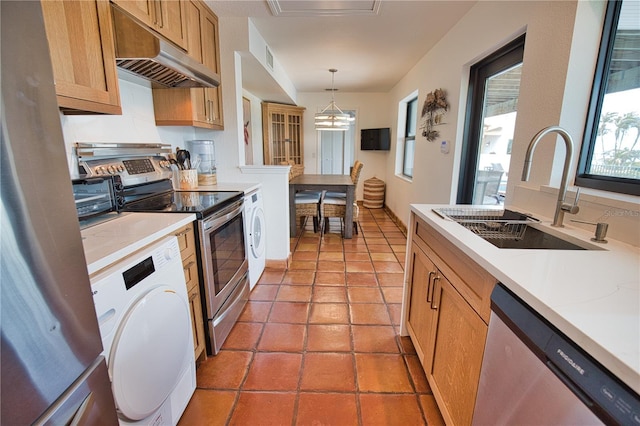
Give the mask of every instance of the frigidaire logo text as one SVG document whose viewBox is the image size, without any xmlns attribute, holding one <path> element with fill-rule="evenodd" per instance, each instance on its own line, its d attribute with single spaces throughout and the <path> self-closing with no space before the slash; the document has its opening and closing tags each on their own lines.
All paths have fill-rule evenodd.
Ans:
<svg viewBox="0 0 640 426">
<path fill-rule="evenodd" d="M 573 361 L 569 356 L 560 349 L 557 349 L 557 354 L 558 354 L 570 365 L 577 371 L 582 375 L 586 374 L 585 373 L 584 369 Z"/>
</svg>

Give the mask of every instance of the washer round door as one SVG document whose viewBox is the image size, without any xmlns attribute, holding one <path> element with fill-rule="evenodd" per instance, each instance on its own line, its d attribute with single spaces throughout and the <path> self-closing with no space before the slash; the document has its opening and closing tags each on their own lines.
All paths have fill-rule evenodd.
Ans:
<svg viewBox="0 0 640 426">
<path fill-rule="evenodd" d="M 193 351 L 189 341 L 191 330 L 189 308 L 187 302 L 168 286 L 160 286 L 151 290 L 133 304 L 125 315 L 114 338 L 109 358 L 109 370 L 112 381 L 112 388 L 117 408 L 129 420 L 141 420 L 151 415 L 159 408 L 176 386 L 188 362 L 189 356 Z"/>
<path fill-rule="evenodd" d="M 265 241 L 264 234 L 265 224 L 264 211 L 260 206 L 253 209 L 251 218 L 250 239 L 251 255 L 255 258 L 260 258 L 264 255 L 265 249 Z"/>
</svg>

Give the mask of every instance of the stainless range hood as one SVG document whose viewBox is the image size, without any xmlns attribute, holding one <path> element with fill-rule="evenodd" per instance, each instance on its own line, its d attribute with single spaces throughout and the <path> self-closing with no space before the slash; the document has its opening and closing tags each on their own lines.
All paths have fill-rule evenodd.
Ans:
<svg viewBox="0 0 640 426">
<path fill-rule="evenodd" d="M 181 50 L 144 27 L 115 6 L 112 6 L 113 15 L 116 61 L 117 67 L 149 80 L 163 87 L 189 88 L 194 87 L 217 87 L 220 83 L 220 76 L 210 69 L 187 55 Z"/>
</svg>

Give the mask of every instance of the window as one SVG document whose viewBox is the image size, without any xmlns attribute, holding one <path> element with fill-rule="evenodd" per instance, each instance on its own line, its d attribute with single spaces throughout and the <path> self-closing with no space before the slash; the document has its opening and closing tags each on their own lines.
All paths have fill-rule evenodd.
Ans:
<svg viewBox="0 0 640 426">
<path fill-rule="evenodd" d="M 640 196 L 640 2 L 627 0 L 608 2 L 600 48 L 585 131 L 584 141 L 579 160 L 576 183 L 580 186 Z"/>
<path fill-rule="evenodd" d="M 461 163 L 457 202 L 461 204 L 502 204 L 505 196 L 509 170 L 519 94 L 525 39 L 524 34 L 472 66 L 470 70 L 469 87 Z"/>
<path fill-rule="evenodd" d="M 417 118 L 417 96 L 406 103 L 406 118 L 404 140 L 402 171 L 403 176 L 413 177 L 414 156 Z"/>
</svg>

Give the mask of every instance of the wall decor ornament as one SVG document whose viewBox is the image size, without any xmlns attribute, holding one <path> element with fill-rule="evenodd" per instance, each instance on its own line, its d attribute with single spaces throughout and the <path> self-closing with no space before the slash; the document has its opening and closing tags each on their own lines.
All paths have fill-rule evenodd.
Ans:
<svg viewBox="0 0 640 426">
<path fill-rule="evenodd" d="M 438 130 L 434 130 L 434 126 L 442 124 L 443 117 L 449 106 L 446 100 L 446 95 L 443 89 L 437 89 L 432 92 L 428 93 L 423 105 L 422 114 L 422 118 L 424 121 L 422 128 L 423 130 L 422 134 L 427 140 L 432 142 L 438 138 L 439 134 Z"/>
</svg>

